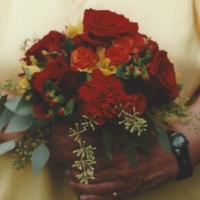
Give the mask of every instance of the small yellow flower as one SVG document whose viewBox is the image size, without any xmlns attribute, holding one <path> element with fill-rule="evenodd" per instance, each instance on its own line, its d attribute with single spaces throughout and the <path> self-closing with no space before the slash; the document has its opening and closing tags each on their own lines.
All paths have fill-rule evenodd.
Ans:
<svg viewBox="0 0 200 200">
<path fill-rule="evenodd" d="M 117 70 L 116 67 L 117 66 L 110 65 L 110 60 L 109 58 L 105 58 L 105 48 L 99 47 L 97 49 L 97 54 L 99 57 L 99 61 L 96 65 L 97 69 L 98 67 L 102 72 L 104 76 L 108 76 L 112 74 L 115 74 Z"/>
<path fill-rule="evenodd" d="M 83 23 L 80 21 L 79 20 L 76 26 L 73 26 L 68 20 L 68 24 L 69 24 L 66 28 L 66 35 L 71 38 L 75 37 L 78 33 L 79 34 L 83 33 Z"/>
<path fill-rule="evenodd" d="M 21 66 L 22 64 L 22 68 L 25 73 L 25 74 L 22 78 L 18 84 L 17 88 L 19 93 L 23 94 L 26 90 L 30 89 L 30 85 L 29 82 L 31 75 L 37 72 L 40 72 L 41 70 L 40 68 L 36 66 L 37 64 L 37 60 L 32 56 L 31 55 L 30 60 L 32 64 L 33 65 L 28 66 L 25 61 L 22 61 Z"/>
</svg>

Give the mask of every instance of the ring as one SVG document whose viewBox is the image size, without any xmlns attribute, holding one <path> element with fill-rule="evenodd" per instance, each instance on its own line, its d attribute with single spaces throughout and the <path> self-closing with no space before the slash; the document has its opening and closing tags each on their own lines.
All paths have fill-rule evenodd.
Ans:
<svg viewBox="0 0 200 200">
<path fill-rule="evenodd" d="M 117 193 L 115 192 L 113 192 L 113 196 L 117 196 Z"/>
</svg>

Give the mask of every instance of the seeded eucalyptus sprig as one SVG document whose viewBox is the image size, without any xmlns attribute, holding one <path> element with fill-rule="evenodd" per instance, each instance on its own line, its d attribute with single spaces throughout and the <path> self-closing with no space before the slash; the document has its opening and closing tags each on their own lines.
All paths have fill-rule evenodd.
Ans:
<svg viewBox="0 0 200 200">
<path fill-rule="evenodd" d="M 49 130 L 47 129 L 43 130 L 39 130 L 35 133 L 34 131 L 34 135 L 32 132 L 28 133 L 25 134 L 22 138 L 18 138 L 16 142 L 18 143 L 16 150 L 15 148 L 15 153 L 12 155 L 17 159 L 12 159 L 11 162 L 11 164 L 13 168 L 18 170 L 25 167 L 25 166 L 32 156 L 32 154 L 36 148 L 42 144 L 46 144 L 48 142 L 45 140 L 45 136 L 49 133 Z"/>
<path fill-rule="evenodd" d="M 35 43 L 40 39 L 36 38 L 31 38 L 33 39 L 28 38 L 30 39 L 25 39 L 22 45 L 20 45 L 20 50 L 25 51 L 29 48 L 27 47 L 29 47 Z"/>
<path fill-rule="evenodd" d="M 92 145 L 87 146 L 85 141 L 82 140 L 81 135 L 83 133 L 87 130 L 88 127 L 91 127 L 93 130 L 93 132 L 95 127 L 94 125 L 91 121 L 87 121 L 86 119 L 86 121 L 81 124 L 82 125 L 76 124 L 75 127 L 76 125 L 75 129 L 71 128 L 69 129 L 70 133 L 69 137 L 74 137 L 74 141 L 76 141 L 79 145 L 79 149 L 74 150 L 73 153 L 81 160 L 76 160 L 72 166 L 82 171 L 80 174 L 76 175 L 77 179 L 80 180 L 81 183 L 88 184 L 89 179 L 94 179 L 94 169 L 93 165 L 96 164 L 94 153 L 94 150 L 97 148 L 90 146 Z"/>
<path fill-rule="evenodd" d="M 146 131 L 147 125 L 147 121 L 144 119 L 140 117 L 138 117 L 138 113 L 135 109 L 135 107 L 133 107 L 133 114 L 128 113 L 123 109 L 122 108 L 118 116 L 119 117 L 123 119 L 120 122 L 119 120 L 119 124 L 124 124 L 125 128 L 125 130 L 129 130 L 131 133 L 135 133 L 134 132 L 138 134 L 139 136 L 142 132 Z"/>
<path fill-rule="evenodd" d="M 12 80 L 13 79 L 10 79 L 6 78 L 4 82 L 0 82 L 0 96 L 1 98 L 1 94 L 2 90 L 14 91 L 15 89 L 15 85 Z"/>
</svg>

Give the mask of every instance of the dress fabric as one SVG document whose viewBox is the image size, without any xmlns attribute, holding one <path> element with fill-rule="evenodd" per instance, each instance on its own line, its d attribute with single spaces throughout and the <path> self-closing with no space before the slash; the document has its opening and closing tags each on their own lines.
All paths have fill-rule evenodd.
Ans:
<svg viewBox="0 0 200 200">
<path fill-rule="evenodd" d="M 82 18 L 84 10 L 87 8 L 111 10 L 123 15 L 133 21 L 139 23 L 139 32 L 145 34 L 150 37 L 158 43 L 160 48 L 168 52 L 168 56 L 174 64 L 176 70 L 180 75 L 177 80 L 183 85 L 182 96 L 191 97 L 195 92 L 199 86 L 200 74 L 200 0 L 178 0 L 174 1 L 170 0 L 145 0 L 141 1 L 137 0 L 77 0 L 46 0 L 42 1 L 38 0 L 1 0 L 0 7 L 0 81 L 9 76 L 15 80 L 17 75 L 21 70 L 19 59 L 23 57 L 23 52 L 18 49 L 25 39 L 36 37 L 40 38 L 51 30 L 63 31 L 68 22 L 75 24 L 78 20 Z M 30 163 L 24 169 L 17 171 L 12 169 L 9 161 L 11 153 L 0 156 L 0 200 L 77 200 L 78 194 L 69 187 L 68 182 L 63 170 L 51 163 L 48 164 L 37 179 L 32 175 Z M 184 181 L 169 183 L 143 195 L 134 198 L 134 200 L 169 200 L 173 199 L 184 200 L 200 200 L 200 193 L 198 189 L 200 185 L 200 166 L 196 165 L 194 176 Z"/>
</svg>

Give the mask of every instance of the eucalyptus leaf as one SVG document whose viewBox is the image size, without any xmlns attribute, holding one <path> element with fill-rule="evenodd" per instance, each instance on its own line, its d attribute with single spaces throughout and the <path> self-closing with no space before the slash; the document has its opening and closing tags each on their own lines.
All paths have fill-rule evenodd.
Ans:
<svg viewBox="0 0 200 200">
<path fill-rule="evenodd" d="M 113 141 L 112 134 L 108 127 L 105 127 L 103 130 L 102 137 L 103 135 L 103 140 L 106 154 L 111 161 L 112 159 L 111 146 Z"/>
<path fill-rule="evenodd" d="M 16 114 L 10 121 L 7 127 L 6 128 L 5 133 L 10 133 L 24 131 L 30 128 L 33 124 L 35 120 L 35 117 L 32 115 L 28 115 L 22 116 L 24 115 L 18 115 Z"/>
<path fill-rule="evenodd" d="M 30 107 L 26 107 L 19 109 L 18 110 L 18 106 L 22 98 L 22 96 L 18 96 L 16 97 L 15 97 L 9 100 L 5 103 L 5 107 L 9 109 L 11 111 L 19 115 L 29 115 L 33 113 L 32 107 L 28 106 Z"/>
<path fill-rule="evenodd" d="M 157 125 L 156 128 L 157 132 L 156 137 L 159 142 L 163 147 L 165 149 L 170 153 L 172 153 L 171 148 L 170 142 L 166 132 L 163 128 Z"/>
<path fill-rule="evenodd" d="M 0 116 L 2 114 L 5 107 L 5 105 L 4 105 L 7 100 L 7 95 L 5 95 L 1 97 L 0 100 Z"/>
<path fill-rule="evenodd" d="M 1 144 L 0 145 L 0 155 L 1 155 L 15 148 L 15 144 L 16 145 L 14 140 L 10 141 L 8 141 Z"/>
<path fill-rule="evenodd" d="M 71 98 L 67 103 L 66 108 L 66 112 L 67 114 L 71 114 L 73 112 L 74 106 L 74 102 Z"/>
<path fill-rule="evenodd" d="M 125 140 L 124 147 L 124 151 L 127 159 L 131 164 L 133 167 L 137 169 L 138 167 L 136 157 L 136 151 L 134 143 L 131 141 L 129 137 L 128 136 Z"/>
<path fill-rule="evenodd" d="M 15 114 L 11 111 L 9 109 L 5 108 L 1 116 L 0 117 L 0 130 L 2 130 L 5 126 L 6 125 L 7 125 Z"/>
<path fill-rule="evenodd" d="M 13 97 L 15 98 L 10 99 L 5 103 L 5 107 L 9 109 L 11 111 L 15 113 L 16 113 L 17 107 L 17 106 L 19 103 L 21 99 L 21 96 L 16 96 L 18 97 Z"/>
<path fill-rule="evenodd" d="M 32 170 L 35 176 L 38 176 L 41 171 L 47 162 L 50 156 L 50 153 L 47 147 L 43 144 L 42 144 L 39 146 L 33 151 L 31 159 L 32 163 L 31 166 L 32 164 Z"/>
</svg>

